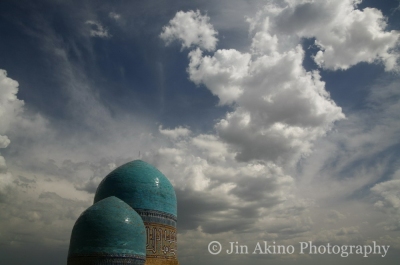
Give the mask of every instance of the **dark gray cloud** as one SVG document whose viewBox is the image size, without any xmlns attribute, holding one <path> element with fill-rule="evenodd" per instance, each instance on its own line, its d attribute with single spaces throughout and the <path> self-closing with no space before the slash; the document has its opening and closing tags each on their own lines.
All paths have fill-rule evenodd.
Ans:
<svg viewBox="0 0 400 265">
<path fill-rule="evenodd" d="M 179 231 L 183 231 L 187 230 L 196 229 L 211 217 L 220 211 L 225 210 L 229 208 L 229 202 L 220 200 L 221 198 L 211 196 L 205 192 L 200 192 L 188 189 L 184 190 L 180 189 L 176 189 L 176 193 L 178 202 L 178 208 L 179 220 L 178 225 Z"/>
</svg>

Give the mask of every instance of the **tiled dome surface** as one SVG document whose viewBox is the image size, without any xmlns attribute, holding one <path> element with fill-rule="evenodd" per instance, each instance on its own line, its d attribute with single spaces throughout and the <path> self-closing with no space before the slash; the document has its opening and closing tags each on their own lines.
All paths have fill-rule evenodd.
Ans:
<svg viewBox="0 0 400 265">
<path fill-rule="evenodd" d="M 77 220 L 73 228 L 70 241 L 69 254 L 69 259 L 75 256 L 85 256 L 89 257 L 98 256 L 102 256 L 110 258 L 116 258 L 133 257 L 144 258 L 146 255 L 146 232 L 144 224 L 141 218 L 131 207 L 121 200 L 113 196 L 99 201 L 83 212 Z"/>
<path fill-rule="evenodd" d="M 114 196 L 119 198 L 135 209 L 153 210 L 167 213 L 177 217 L 177 205 L 175 192 L 169 180 L 157 169 L 153 166 L 141 160 L 135 160 L 118 167 L 106 176 L 99 185 L 96 192 L 94 200 L 95 203 L 110 196 Z"/>
</svg>

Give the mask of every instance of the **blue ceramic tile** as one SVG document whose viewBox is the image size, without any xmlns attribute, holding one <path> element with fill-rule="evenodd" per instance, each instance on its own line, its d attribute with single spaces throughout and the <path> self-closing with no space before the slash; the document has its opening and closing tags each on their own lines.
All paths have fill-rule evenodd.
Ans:
<svg viewBox="0 0 400 265">
<path fill-rule="evenodd" d="M 173 215 L 176 219 L 177 213 L 177 205 L 175 192 L 169 180 L 157 169 L 153 166 L 141 160 L 136 160 L 125 164 L 117 168 L 107 175 L 99 185 L 96 192 L 94 200 L 95 203 L 102 199 L 112 196 L 116 196 L 128 204 L 135 209 L 150 210 L 164 212 Z"/>
<path fill-rule="evenodd" d="M 90 207 L 80 215 L 75 224 L 72 231 L 69 250 L 69 259 L 75 257 L 86 257 L 101 256 L 110 259 L 114 258 L 123 259 L 129 258 L 134 259 L 144 259 L 146 254 L 146 232 L 144 224 L 141 218 L 131 207 L 121 200 L 113 196 L 99 201 Z"/>
</svg>

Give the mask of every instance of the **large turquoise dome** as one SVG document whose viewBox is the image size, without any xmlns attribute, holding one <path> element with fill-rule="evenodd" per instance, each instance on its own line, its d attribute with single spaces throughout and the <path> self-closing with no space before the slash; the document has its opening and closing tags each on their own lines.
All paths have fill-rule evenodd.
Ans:
<svg viewBox="0 0 400 265">
<path fill-rule="evenodd" d="M 73 228 L 71 236 L 68 257 L 68 265 L 83 264 L 121 264 L 117 262 L 131 262 L 122 264 L 144 264 L 146 253 L 146 232 L 144 224 L 141 217 L 131 207 L 121 200 L 112 196 L 99 201 L 90 207 L 79 216 Z"/>
<path fill-rule="evenodd" d="M 119 198 L 138 211 L 143 210 L 148 210 L 164 212 L 177 217 L 177 205 L 175 192 L 169 180 L 157 169 L 153 166 L 141 160 L 136 160 L 125 164 L 117 168 L 107 175 L 98 186 L 94 200 L 95 203 L 110 196 L 114 196 Z"/>
</svg>

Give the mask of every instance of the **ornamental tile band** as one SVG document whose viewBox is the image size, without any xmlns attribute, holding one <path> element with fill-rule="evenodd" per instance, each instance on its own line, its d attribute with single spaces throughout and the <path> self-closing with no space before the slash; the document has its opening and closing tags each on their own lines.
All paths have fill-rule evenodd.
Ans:
<svg viewBox="0 0 400 265">
<path fill-rule="evenodd" d="M 68 257 L 68 265 L 88 265 L 92 264 L 101 265 L 106 265 L 110 264 L 117 265 L 145 265 L 146 256 L 136 255 L 123 255 L 125 254 L 120 255 L 116 254 L 112 255 L 112 254 L 108 255 L 101 253 L 95 253 L 91 255 L 80 255 L 72 256 Z"/>
<path fill-rule="evenodd" d="M 176 228 L 177 220 L 177 219 L 174 215 L 158 211 L 153 210 L 135 209 L 135 210 L 141 217 L 145 223 L 157 223 L 172 226 Z"/>
</svg>

